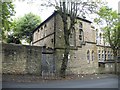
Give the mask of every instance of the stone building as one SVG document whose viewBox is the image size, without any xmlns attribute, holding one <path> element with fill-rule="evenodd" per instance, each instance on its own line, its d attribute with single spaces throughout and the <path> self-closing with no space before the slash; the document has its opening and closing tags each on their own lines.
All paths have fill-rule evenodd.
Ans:
<svg viewBox="0 0 120 90">
<path fill-rule="evenodd" d="M 69 57 L 68 67 L 67 69 L 68 73 L 85 74 L 97 73 L 98 71 L 99 61 L 104 61 L 105 59 L 112 58 L 113 54 L 112 55 L 112 51 L 108 45 L 104 43 L 102 37 L 102 33 L 100 32 L 91 25 L 92 23 L 91 21 L 81 18 L 77 17 L 77 24 L 75 25 L 75 29 L 70 36 L 70 43 L 71 49 Z M 37 46 L 44 46 L 47 48 L 52 48 L 54 51 L 55 69 L 57 72 L 60 68 L 61 62 L 64 56 L 63 52 L 64 48 L 64 40 L 63 35 L 64 37 L 63 28 L 63 23 L 60 15 L 56 12 L 54 12 L 54 13 L 38 26 L 33 32 L 33 38 L 32 45 Z M 103 47 L 105 46 L 106 48 Z"/>
<path fill-rule="evenodd" d="M 113 52 L 111 48 L 110 47 L 109 43 L 104 40 L 103 35 L 103 31 L 102 31 L 98 29 L 96 29 L 96 41 L 97 51 L 98 57 L 98 61 L 102 61 L 106 60 L 110 59 L 108 60 L 113 59 Z"/>
</svg>

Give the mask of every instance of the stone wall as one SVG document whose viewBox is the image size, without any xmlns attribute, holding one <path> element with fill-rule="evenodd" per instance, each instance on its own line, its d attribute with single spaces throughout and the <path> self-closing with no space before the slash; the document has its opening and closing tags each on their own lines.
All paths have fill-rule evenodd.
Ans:
<svg viewBox="0 0 120 90">
<path fill-rule="evenodd" d="M 87 42 L 85 46 L 82 46 L 82 48 L 78 48 L 78 50 L 75 50 L 72 55 L 71 58 L 71 60 L 69 64 L 71 65 L 68 65 L 72 68 L 69 68 L 73 71 L 75 72 L 73 73 L 85 74 L 89 74 L 98 73 L 98 62 L 96 56 L 96 48 L 95 44 L 88 43 Z M 87 58 L 87 53 L 89 49 L 89 54 L 90 52 L 89 57 L 89 61 Z M 92 57 L 92 52 L 94 51 L 93 60 Z"/>
<path fill-rule="evenodd" d="M 74 49 L 70 51 L 68 64 L 67 73 L 70 74 L 89 74 L 98 73 L 98 61 L 96 55 L 96 49 L 97 49 L 95 45 L 95 44 L 86 43 L 86 45 L 81 48 Z M 63 54 L 64 50 L 62 49 L 57 49 L 56 52 L 56 58 L 57 56 L 56 61 L 56 65 L 57 67 L 56 68 L 58 72 L 61 66 L 62 60 L 64 55 Z M 90 59 L 88 62 L 87 57 L 87 53 L 88 49 L 90 52 Z M 92 54 L 91 56 L 92 51 L 94 51 L 94 56 L 92 61 Z"/>
<path fill-rule="evenodd" d="M 2 73 L 7 74 L 40 74 L 41 70 L 41 57 L 42 49 L 41 47 L 33 46 L 20 45 L 12 44 L 2 44 Z"/>
<path fill-rule="evenodd" d="M 108 62 L 106 63 L 99 63 L 99 67 L 98 72 L 101 73 L 115 73 L 115 62 Z M 117 72 L 120 73 L 120 62 L 118 62 L 117 65 Z"/>
<path fill-rule="evenodd" d="M 24 45 L 8 44 L 2 44 L 2 50 L 0 54 L 2 58 L 2 73 L 7 74 L 33 74 L 40 75 L 42 71 L 41 67 L 42 61 L 42 55 L 43 48 L 38 46 L 28 46 Z M 90 61 L 88 62 L 87 57 L 87 53 L 88 49 L 90 52 L 90 54 L 92 50 L 94 50 L 94 54 L 96 55 L 96 49 L 95 44 L 85 43 L 87 44 L 81 48 L 74 49 L 70 51 L 68 66 L 67 70 L 67 74 L 85 74 L 102 73 L 114 73 L 114 63 L 109 63 L 101 64 L 100 67 L 96 56 L 95 56 L 94 57 L 93 61 L 91 58 L 91 54 L 90 55 Z M 58 75 L 61 66 L 62 60 L 64 55 L 63 54 L 64 50 L 62 49 L 56 49 L 55 53 L 54 54 L 55 59 L 52 60 L 55 60 L 55 70 Z M 118 66 L 119 67 L 120 63 L 119 62 Z M 119 69 L 118 67 L 118 71 L 120 70 L 120 67 Z M 89 48 L 90 47 L 92 48 Z M 48 58 L 49 60 L 49 57 Z"/>
</svg>

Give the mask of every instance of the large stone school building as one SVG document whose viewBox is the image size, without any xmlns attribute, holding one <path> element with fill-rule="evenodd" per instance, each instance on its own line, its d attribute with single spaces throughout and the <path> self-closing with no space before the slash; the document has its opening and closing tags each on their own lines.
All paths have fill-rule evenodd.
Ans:
<svg viewBox="0 0 120 90">
<path fill-rule="evenodd" d="M 67 69 L 68 73 L 85 74 L 90 74 L 98 72 L 98 67 L 100 67 L 100 63 L 103 63 L 107 61 L 108 60 L 113 59 L 113 52 L 108 43 L 104 42 L 103 38 L 102 37 L 102 32 L 98 29 L 97 29 L 92 26 L 92 22 L 83 18 L 77 17 L 77 23 L 75 26 L 75 28 L 70 36 L 70 46 L 71 48 L 69 56 L 68 67 Z M 63 24 L 62 19 L 58 12 L 55 11 L 55 12 L 38 26 L 33 32 L 33 38 L 32 45 L 35 46 L 43 46 L 50 49 L 53 49 L 54 53 L 53 57 L 55 66 L 55 69 L 53 69 L 59 71 L 61 64 L 62 60 L 64 56 L 63 52 L 64 50 L 64 41 Z M 114 66 L 109 66 L 112 67 Z"/>
</svg>

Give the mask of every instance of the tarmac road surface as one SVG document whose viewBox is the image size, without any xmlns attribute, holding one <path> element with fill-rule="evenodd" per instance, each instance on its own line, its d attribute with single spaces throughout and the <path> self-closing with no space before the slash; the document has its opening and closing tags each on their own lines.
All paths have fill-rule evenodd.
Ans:
<svg viewBox="0 0 120 90">
<path fill-rule="evenodd" d="M 113 76 L 113 77 L 97 78 L 93 79 L 95 78 L 92 79 L 88 78 L 90 79 L 76 80 L 70 80 L 56 81 L 40 82 L 2 82 L 2 88 L 118 88 L 118 78 L 117 76 Z"/>
</svg>

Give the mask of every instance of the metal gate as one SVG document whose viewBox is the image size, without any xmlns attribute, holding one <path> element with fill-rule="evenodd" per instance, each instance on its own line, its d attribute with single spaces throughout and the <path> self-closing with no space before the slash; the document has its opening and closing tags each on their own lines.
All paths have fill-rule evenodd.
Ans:
<svg viewBox="0 0 120 90">
<path fill-rule="evenodd" d="M 54 74 L 55 72 L 55 65 L 54 54 L 54 50 L 52 49 L 47 49 L 44 47 L 43 46 L 42 55 L 42 59 L 41 66 L 41 70 L 42 76 L 49 76 Z"/>
</svg>

